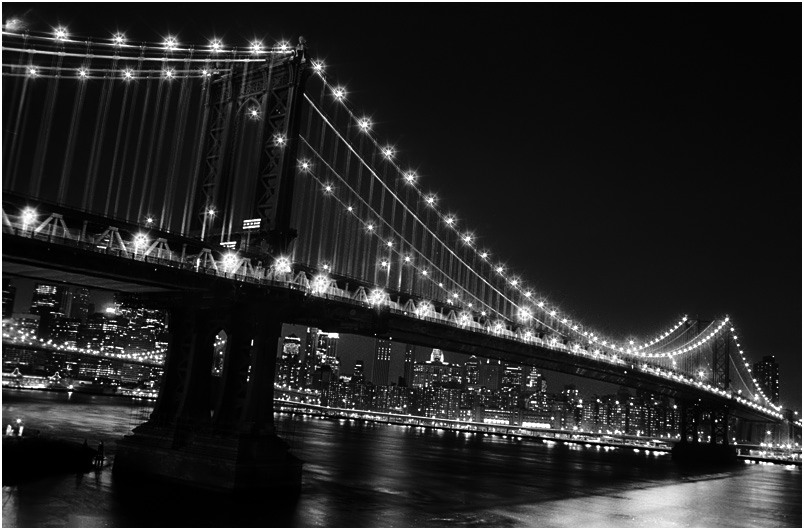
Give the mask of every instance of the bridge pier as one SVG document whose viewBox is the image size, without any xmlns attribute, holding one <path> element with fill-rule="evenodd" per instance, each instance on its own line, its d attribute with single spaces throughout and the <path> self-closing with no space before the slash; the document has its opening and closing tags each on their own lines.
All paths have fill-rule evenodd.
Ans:
<svg viewBox="0 0 804 530">
<path fill-rule="evenodd" d="M 680 405 L 681 411 L 680 433 L 681 438 L 674 446 L 672 450 L 672 458 L 683 466 L 719 466 L 737 463 L 737 454 L 735 448 L 730 444 L 728 423 L 729 415 L 728 405 L 704 404 L 699 400 L 695 402 L 681 401 Z M 710 437 L 707 443 L 699 439 L 701 425 L 704 416 L 708 416 Z"/>
<path fill-rule="evenodd" d="M 165 374 L 156 406 L 149 420 L 119 442 L 114 464 L 114 475 L 123 479 L 166 482 L 231 493 L 297 493 L 301 483 L 301 461 L 291 454 L 287 444 L 277 436 L 273 422 L 273 384 L 277 349 L 282 323 L 277 312 L 256 303 L 196 297 L 168 307 L 170 338 Z M 219 329 L 227 330 L 228 339 L 218 395 L 213 392 L 213 341 Z"/>
</svg>

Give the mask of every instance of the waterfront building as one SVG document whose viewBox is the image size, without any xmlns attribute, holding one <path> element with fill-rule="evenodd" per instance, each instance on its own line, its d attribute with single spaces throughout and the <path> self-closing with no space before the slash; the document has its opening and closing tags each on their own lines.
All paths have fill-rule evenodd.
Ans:
<svg viewBox="0 0 804 530">
<path fill-rule="evenodd" d="M 339 335 L 338 333 L 329 333 L 320 331 L 317 337 L 316 360 L 316 368 L 323 366 L 328 366 L 332 372 L 333 378 L 338 378 L 339 374 L 339 364 L 337 356 L 337 350 Z"/>
<path fill-rule="evenodd" d="M 301 351 L 301 339 L 293 333 L 283 339 L 282 351 L 277 366 L 276 375 L 275 379 L 278 384 L 285 385 L 290 388 L 300 388 L 301 382 L 302 363 L 300 359 Z"/>
</svg>

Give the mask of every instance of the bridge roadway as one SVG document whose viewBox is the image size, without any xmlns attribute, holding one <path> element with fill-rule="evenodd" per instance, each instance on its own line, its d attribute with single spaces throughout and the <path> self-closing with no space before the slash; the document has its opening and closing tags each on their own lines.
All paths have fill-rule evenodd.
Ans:
<svg viewBox="0 0 804 530">
<path fill-rule="evenodd" d="M 317 327 L 329 331 L 390 339 L 399 342 L 536 367 L 660 394 L 690 402 L 697 401 L 706 406 L 728 406 L 742 418 L 757 421 L 777 421 L 777 419 L 729 398 L 695 386 L 678 382 L 639 368 L 626 359 L 616 363 L 570 352 L 476 331 L 433 319 L 423 319 L 404 311 L 333 297 L 315 296 L 297 286 L 278 283 L 256 284 L 214 274 L 205 274 L 173 266 L 167 261 L 154 260 L 142 261 L 99 252 L 94 249 L 26 237 L 4 232 L 2 261 L 5 274 L 132 293 L 149 294 L 156 303 L 178 303 L 183 297 L 190 304 L 199 297 L 208 300 L 246 300 L 271 306 L 284 322 Z"/>
</svg>

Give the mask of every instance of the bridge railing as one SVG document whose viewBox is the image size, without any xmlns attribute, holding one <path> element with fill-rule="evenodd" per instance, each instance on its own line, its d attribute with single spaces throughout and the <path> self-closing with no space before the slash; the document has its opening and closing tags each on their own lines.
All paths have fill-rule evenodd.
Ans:
<svg viewBox="0 0 804 530">
<path fill-rule="evenodd" d="M 668 368 L 653 365 L 643 360 L 601 352 L 591 351 L 577 343 L 566 344 L 555 337 L 544 338 L 530 331 L 499 322 L 482 322 L 465 313 L 462 320 L 452 311 L 445 315 L 444 310 L 436 311 L 428 301 L 408 299 L 404 304 L 398 295 L 395 301 L 389 294 L 378 288 L 369 292 L 361 285 L 353 291 L 342 289 L 323 275 L 312 275 L 303 270 L 294 270 L 291 263 L 276 263 L 271 266 L 253 265 L 249 259 L 241 257 L 235 252 L 219 252 L 217 257 L 210 248 L 204 248 L 198 253 L 175 252 L 164 237 L 152 242 L 145 235 L 149 227 L 141 227 L 141 233 L 126 233 L 124 238 L 115 227 L 110 227 L 98 235 L 68 227 L 60 214 L 50 214 L 44 222 L 37 222 L 28 211 L 10 215 L 3 211 L 3 232 L 8 235 L 49 242 L 97 253 L 210 275 L 260 285 L 303 291 L 306 295 L 335 300 L 362 307 L 371 307 L 404 317 L 434 322 L 568 354 L 650 374 L 724 398 L 730 399 L 761 412 L 782 419 L 781 414 L 741 396 L 728 389 L 723 389 Z"/>
</svg>

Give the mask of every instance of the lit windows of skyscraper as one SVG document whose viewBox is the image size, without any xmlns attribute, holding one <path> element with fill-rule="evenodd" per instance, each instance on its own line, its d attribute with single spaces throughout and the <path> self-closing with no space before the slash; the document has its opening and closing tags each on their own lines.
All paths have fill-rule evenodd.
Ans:
<svg viewBox="0 0 804 530">
<path fill-rule="evenodd" d="M 355 361 L 352 379 L 351 381 L 356 384 L 362 382 L 364 379 L 364 364 L 362 360 Z"/>
<path fill-rule="evenodd" d="M 779 404 L 779 364 L 775 361 L 775 357 L 771 355 L 769 356 L 764 356 L 762 360 L 754 364 L 753 373 L 759 383 L 762 390 L 772 403 Z"/>
<path fill-rule="evenodd" d="M 461 372 L 458 366 L 445 362 L 443 352 L 438 349 L 433 349 L 430 360 L 423 362 L 416 362 L 414 366 L 413 382 L 413 386 L 427 388 L 434 386 L 455 385 L 460 385 Z"/>
<path fill-rule="evenodd" d="M 466 388 L 471 390 L 480 386 L 480 361 L 473 354 L 466 362 L 464 366 L 464 381 Z"/>
<path fill-rule="evenodd" d="M 391 341 L 384 339 L 376 339 L 374 364 L 372 374 L 372 383 L 377 386 L 387 386 L 389 376 L 391 352 Z"/>
<path fill-rule="evenodd" d="M 332 371 L 332 375 L 335 380 L 339 377 L 339 365 L 337 357 L 337 349 L 339 333 L 328 333 L 322 331 L 318 333 L 317 344 L 317 354 L 316 358 L 318 366 L 329 366 Z"/>
<path fill-rule="evenodd" d="M 294 334 L 284 337 L 282 351 L 276 375 L 276 382 L 282 385 L 286 385 L 291 388 L 300 388 L 301 363 L 300 359 L 301 339 Z"/>
<path fill-rule="evenodd" d="M 488 360 L 480 365 L 480 384 L 490 390 L 497 390 L 501 387 L 503 367 L 500 361 L 496 360 Z"/>
<path fill-rule="evenodd" d="M 65 288 L 61 286 L 51 284 L 37 283 L 35 287 L 32 299 L 30 313 L 40 315 L 40 320 L 38 332 L 39 336 L 45 338 L 49 338 L 52 334 L 52 329 L 55 322 L 56 318 L 63 315 Z"/>
<path fill-rule="evenodd" d="M 2 319 L 6 319 L 11 318 L 12 314 L 14 311 L 14 306 L 16 294 L 16 287 L 12 284 L 10 280 L 3 280 L 2 303 Z"/>
<path fill-rule="evenodd" d="M 503 389 L 504 388 L 516 390 L 521 390 L 524 386 L 522 367 L 517 365 L 506 365 L 503 373 L 502 382 Z"/>
<path fill-rule="evenodd" d="M 406 386 L 412 386 L 413 382 L 414 366 L 416 359 L 415 350 L 416 352 L 415 346 L 409 344 L 406 345 L 404 361 L 404 381 Z"/>
</svg>

